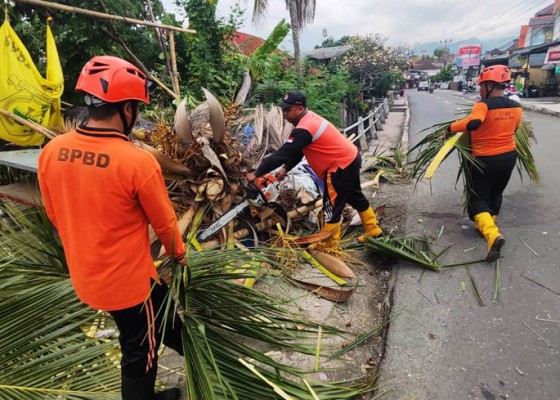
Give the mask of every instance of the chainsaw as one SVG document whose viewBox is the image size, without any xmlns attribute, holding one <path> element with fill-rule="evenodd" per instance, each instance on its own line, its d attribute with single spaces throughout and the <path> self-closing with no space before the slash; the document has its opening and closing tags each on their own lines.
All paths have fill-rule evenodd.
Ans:
<svg viewBox="0 0 560 400">
<path fill-rule="evenodd" d="M 250 206 L 260 207 L 265 206 L 272 208 L 276 211 L 280 211 L 281 216 L 287 220 L 287 215 L 283 209 L 276 203 L 274 203 L 278 196 L 278 188 L 279 182 L 272 174 L 266 174 L 257 178 L 254 182 L 250 182 L 247 186 L 243 185 L 246 195 L 246 199 L 224 214 L 205 229 L 199 233 L 197 239 L 201 242 L 205 241 L 219 231 L 235 218 L 241 214 Z"/>
</svg>

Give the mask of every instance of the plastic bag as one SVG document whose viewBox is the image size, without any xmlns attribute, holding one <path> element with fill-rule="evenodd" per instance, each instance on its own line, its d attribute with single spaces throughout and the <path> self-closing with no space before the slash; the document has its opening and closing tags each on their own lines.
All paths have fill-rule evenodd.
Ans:
<svg viewBox="0 0 560 400">
<path fill-rule="evenodd" d="M 26 119 L 33 121 L 47 128 L 55 126 L 62 127 L 60 100 L 63 90 L 64 79 L 55 42 L 50 28 L 47 24 L 46 33 L 46 80 L 40 73 L 34 64 L 28 51 L 6 19 L 0 28 L 0 108 Z M 0 115 L 0 138 L 19 145 L 26 146 L 41 145 L 44 140 L 44 136 L 6 116 Z"/>
</svg>

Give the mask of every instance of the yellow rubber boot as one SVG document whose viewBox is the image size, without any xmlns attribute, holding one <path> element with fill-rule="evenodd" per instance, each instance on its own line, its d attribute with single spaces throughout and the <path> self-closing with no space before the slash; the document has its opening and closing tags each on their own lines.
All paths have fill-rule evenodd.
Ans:
<svg viewBox="0 0 560 400">
<path fill-rule="evenodd" d="M 478 229 L 487 241 L 488 247 L 486 258 L 486 262 L 494 262 L 499 258 L 501 249 L 505 243 L 505 238 L 501 234 L 492 217 L 487 211 L 474 216 L 474 220 Z"/>
<path fill-rule="evenodd" d="M 329 244 L 334 246 L 334 245 L 338 246 L 340 240 L 341 232 L 341 222 L 336 222 L 338 223 L 325 223 L 322 230 L 324 232 L 332 232 L 332 234 L 329 239 L 326 240 Z"/>
<path fill-rule="evenodd" d="M 375 215 L 374 211 L 370 206 L 368 209 L 362 212 L 359 212 L 359 215 L 365 230 L 365 234 L 359 237 L 358 238 L 358 242 L 363 243 L 365 242 L 367 237 L 372 237 L 374 238 L 380 236 L 383 232 L 381 228 L 377 224 L 377 219 Z"/>
</svg>

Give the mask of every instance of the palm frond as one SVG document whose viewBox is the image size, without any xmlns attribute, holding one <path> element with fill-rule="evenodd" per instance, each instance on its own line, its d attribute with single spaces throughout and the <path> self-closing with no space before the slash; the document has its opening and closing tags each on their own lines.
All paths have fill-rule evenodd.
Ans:
<svg viewBox="0 0 560 400">
<path fill-rule="evenodd" d="M 276 261 L 279 255 L 271 249 L 258 249 L 250 252 L 232 251 L 191 252 L 188 267 L 178 268 L 168 259 L 163 266 L 172 268 L 169 296 L 164 313 L 179 311 L 184 324 L 183 333 L 185 360 L 186 388 L 191 399 L 280 399 L 272 386 L 264 383 L 264 378 L 294 398 L 312 400 L 314 393 L 322 399 L 349 399 L 375 389 L 375 377 L 371 375 L 343 382 L 312 382 L 310 391 L 304 380 L 308 371 L 289 365 L 269 351 L 300 354 L 315 361 L 317 347 L 314 342 L 320 328 L 324 337 L 336 337 L 345 334 L 336 328 L 321 325 L 293 312 L 292 300 L 246 287 L 233 284 L 232 279 L 240 277 L 234 266 L 243 266 L 242 277 L 259 277 L 272 287 L 276 287 L 282 277 L 265 266 L 282 267 Z M 0 231 L 0 247 L 3 251 L 0 272 L 0 400 L 71 399 L 119 399 L 120 382 L 118 341 L 113 337 L 101 338 L 86 334 L 92 330 L 90 326 L 108 326 L 110 320 L 79 302 L 72 288 L 60 243 L 42 209 L 22 210 L 10 206 L 9 213 L 15 227 Z M 333 346 L 322 346 L 321 357 L 328 358 L 334 350 Z M 254 372 L 244 366 L 240 359 L 254 366 Z"/>
<path fill-rule="evenodd" d="M 411 237 L 399 238 L 388 235 L 380 238 L 367 238 L 365 245 L 365 249 L 387 257 L 394 258 L 410 262 L 431 270 L 438 271 L 442 268 L 438 263 L 437 260 L 441 254 L 437 255 L 431 250 L 430 241 L 427 237 Z"/>
<path fill-rule="evenodd" d="M 471 152 L 470 141 L 470 134 L 463 134 L 457 141 L 453 138 L 446 140 L 445 133 L 447 126 L 454 121 L 446 121 L 425 129 L 420 132 L 431 131 L 422 140 L 408 151 L 409 163 L 412 167 L 411 176 L 417 184 L 425 177 L 429 178 L 434 174 L 437 167 L 456 150 L 458 151 L 460 164 L 456 180 L 456 185 L 462 178 L 463 184 L 463 191 L 465 198 L 464 209 L 468 203 L 469 196 L 473 195 L 471 173 L 473 168 L 480 168 L 480 164 Z M 531 181 L 538 182 L 540 178 L 531 149 L 531 141 L 536 142 L 530 121 L 522 121 L 515 133 L 515 138 L 518 156 L 517 168 L 519 174 L 522 180 L 525 172 Z M 461 111 L 459 117 L 465 117 L 466 111 Z M 445 150 L 446 143 L 452 148 Z M 430 166 L 435 167 L 428 171 Z"/>
</svg>

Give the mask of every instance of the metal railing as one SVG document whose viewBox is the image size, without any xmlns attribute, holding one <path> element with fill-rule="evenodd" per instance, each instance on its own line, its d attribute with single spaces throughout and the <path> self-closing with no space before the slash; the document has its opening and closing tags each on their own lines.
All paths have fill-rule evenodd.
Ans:
<svg viewBox="0 0 560 400">
<path fill-rule="evenodd" d="M 387 97 L 382 99 L 376 99 L 380 104 L 370 113 L 364 117 L 359 117 L 357 122 L 345 128 L 342 132 L 347 136 L 349 132 L 357 128 L 357 134 L 352 134 L 349 138 L 354 142 L 358 140 L 361 150 L 367 149 L 369 140 L 378 139 L 377 132 L 383 129 L 382 125 L 385 121 L 390 111 L 390 107 L 394 102 L 394 96 L 392 92 L 389 92 Z"/>
</svg>

